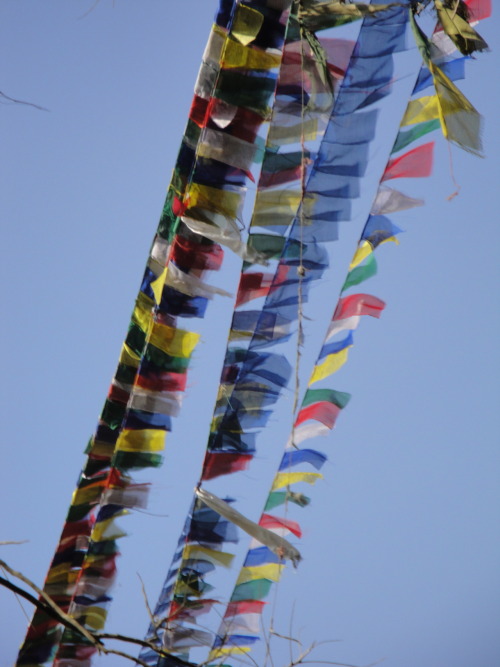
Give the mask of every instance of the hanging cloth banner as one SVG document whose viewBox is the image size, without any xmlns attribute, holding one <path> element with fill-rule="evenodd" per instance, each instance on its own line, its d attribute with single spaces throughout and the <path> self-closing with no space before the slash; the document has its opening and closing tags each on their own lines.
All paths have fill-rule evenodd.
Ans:
<svg viewBox="0 0 500 667">
<path fill-rule="evenodd" d="M 281 537 L 269 531 L 274 528 L 283 527 L 289 530 L 295 535 L 300 537 L 300 529 L 297 524 L 273 517 L 269 515 L 263 515 L 258 525 L 249 520 L 225 502 L 201 488 L 197 488 L 196 493 L 197 497 L 210 508 L 233 523 L 238 526 L 261 543 L 267 546 L 281 557 L 291 560 L 296 567 L 301 558 L 301 556 L 297 549 Z"/>
</svg>

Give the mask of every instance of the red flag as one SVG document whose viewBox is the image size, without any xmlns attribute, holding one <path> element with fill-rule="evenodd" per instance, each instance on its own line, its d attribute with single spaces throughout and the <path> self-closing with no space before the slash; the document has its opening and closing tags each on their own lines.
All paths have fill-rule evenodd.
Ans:
<svg viewBox="0 0 500 667">
<path fill-rule="evenodd" d="M 192 271 L 193 269 L 206 270 L 218 270 L 222 264 L 223 258 L 223 250 L 221 246 L 217 244 L 204 245 L 177 235 L 172 243 L 171 254 L 171 258 L 177 266 L 181 268 L 185 267 Z"/>
<path fill-rule="evenodd" d="M 235 307 L 237 307 L 253 299 L 265 296 L 271 291 L 278 289 L 287 278 L 291 267 L 279 264 L 276 277 L 272 274 L 267 274 L 260 272 L 253 272 L 242 274 L 240 281 Z"/>
<path fill-rule="evenodd" d="M 285 528 L 295 535 L 300 538 L 302 536 L 302 532 L 300 527 L 298 523 L 294 521 L 266 514 L 262 514 L 259 525 L 267 529 L 278 528 Z"/>
<path fill-rule="evenodd" d="M 226 618 L 246 613 L 262 613 L 264 605 L 267 603 L 259 600 L 244 600 L 238 601 L 230 602 L 227 607 L 224 618 Z"/>
<path fill-rule="evenodd" d="M 492 5 L 491 0 L 465 0 L 465 4 L 467 5 L 470 12 L 470 21 L 478 21 L 487 18 L 491 15 L 492 11 Z"/>
<path fill-rule="evenodd" d="M 145 375 L 138 375 L 136 382 L 137 386 L 148 390 L 161 392 L 164 391 L 185 391 L 187 379 L 187 373 L 163 372 L 158 372 Z"/>
<path fill-rule="evenodd" d="M 201 128 L 205 127 L 206 121 L 206 117 L 208 106 L 209 101 L 200 97 L 195 95 L 193 99 L 192 105 L 189 114 L 189 118 L 194 122 Z"/>
<path fill-rule="evenodd" d="M 208 452 L 205 458 L 202 479 L 207 480 L 223 475 L 228 474 L 246 469 L 253 456 L 249 454 L 245 454 L 221 452 Z"/>
<path fill-rule="evenodd" d="M 119 386 L 116 381 L 113 381 L 108 392 L 108 399 L 114 402 L 120 403 L 127 404 L 130 396 L 130 390 L 125 389 Z"/>
<path fill-rule="evenodd" d="M 352 316 L 369 315 L 378 318 L 385 307 L 385 303 L 373 295 L 363 294 L 355 294 L 339 299 L 333 318 L 333 321 L 347 318 Z"/>
<path fill-rule="evenodd" d="M 434 142 L 429 142 L 418 147 L 396 158 L 389 160 L 385 171 L 380 182 L 396 178 L 409 177 L 426 177 L 430 175 L 432 170 Z"/>
<path fill-rule="evenodd" d="M 92 525 L 91 521 L 87 519 L 82 521 L 68 522 L 64 525 L 61 537 L 61 541 L 62 540 L 69 537 L 81 536 L 80 535 L 86 536 L 90 536 Z"/>
<path fill-rule="evenodd" d="M 308 406 L 300 410 L 294 425 L 297 426 L 307 420 L 312 419 L 317 420 L 332 430 L 341 408 L 332 403 L 326 401 L 324 402 L 319 402 Z"/>
</svg>

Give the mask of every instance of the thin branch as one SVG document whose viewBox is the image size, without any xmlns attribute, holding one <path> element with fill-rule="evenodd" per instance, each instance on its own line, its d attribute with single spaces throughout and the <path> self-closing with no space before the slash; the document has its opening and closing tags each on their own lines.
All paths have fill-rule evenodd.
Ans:
<svg viewBox="0 0 500 667">
<path fill-rule="evenodd" d="M 309 655 L 314 649 L 317 646 L 314 642 L 309 648 L 304 650 L 296 659 L 291 661 L 289 665 L 286 667 L 293 667 L 300 664 L 304 664 L 304 663 L 303 659 Z"/>
<path fill-rule="evenodd" d="M 293 626 L 295 610 L 295 601 L 294 599 L 292 606 L 292 608 L 290 616 L 289 631 L 289 635 L 292 636 L 293 632 Z M 294 661 L 293 660 L 293 650 L 292 643 L 289 644 L 290 656 L 290 662 Z M 296 641 L 299 641 L 300 646 L 302 647 L 302 643 L 298 640 Z"/>
<path fill-rule="evenodd" d="M 79 17 L 78 16 L 78 20 L 81 20 L 87 17 L 96 7 L 99 3 L 100 0 L 95 0 L 95 1 L 91 7 Z"/>
<path fill-rule="evenodd" d="M 273 635 L 279 638 L 290 641 L 291 642 L 295 642 L 301 646 L 302 646 L 302 644 L 299 639 L 295 638 L 291 636 L 283 635 L 277 632 L 273 629 L 271 628 L 269 632 Z"/>
<path fill-rule="evenodd" d="M 137 575 L 140 581 L 143 596 L 145 605 L 150 619 L 151 625 L 154 631 L 154 635 L 156 640 L 160 641 L 158 634 L 157 620 L 156 620 L 153 612 L 151 608 L 148 600 L 144 582 L 138 571 Z"/>
<path fill-rule="evenodd" d="M 33 103 L 13 98 L 4 93 L 5 92 L 0 91 L 0 97 L 14 104 L 19 104 L 29 106 L 37 109 L 38 110 L 45 111 L 49 111 L 49 109 Z"/>
</svg>

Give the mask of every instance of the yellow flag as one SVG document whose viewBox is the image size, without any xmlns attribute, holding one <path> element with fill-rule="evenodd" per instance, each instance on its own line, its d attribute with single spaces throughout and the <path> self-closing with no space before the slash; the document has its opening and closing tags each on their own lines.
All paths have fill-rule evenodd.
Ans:
<svg viewBox="0 0 500 667">
<path fill-rule="evenodd" d="M 230 218 L 238 218 L 240 209 L 243 202 L 243 192 L 223 190 L 195 183 L 191 183 L 188 188 L 185 199 L 188 203 L 189 208 L 198 207 L 205 208 L 210 211 L 224 215 Z"/>
<path fill-rule="evenodd" d="M 82 607 L 81 612 L 85 617 L 85 625 L 90 627 L 93 631 L 100 630 L 104 627 L 107 615 L 107 610 L 101 607 L 96 606 Z"/>
<path fill-rule="evenodd" d="M 119 359 L 119 363 L 136 368 L 138 368 L 140 363 L 140 358 L 137 354 L 132 351 L 128 345 L 124 343 L 121 351 Z"/>
<path fill-rule="evenodd" d="M 380 245 L 390 242 L 394 242 L 397 246 L 400 243 L 396 236 L 392 236 L 385 239 L 378 244 Z"/>
<path fill-rule="evenodd" d="M 209 661 L 215 660 L 218 658 L 230 655 L 243 655 L 250 652 L 250 647 L 246 646 L 223 646 L 212 650 L 209 655 Z"/>
<path fill-rule="evenodd" d="M 318 479 L 322 479 L 323 475 L 319 473 L 309 472 L 279 472 L 275 477 L 272 487 L 272 491 L 300 482 L 305 482 L 313 485 Z"/>
<path fill-rule="evenodd" d="M 170 356 L 185 358 L 189 358 L 201 335 L 166 325 L 155 323 L 152 328 L 149 342 Z"/>
<path fill-rule="evenodd" d="M 67 580 L 69 572 L 72 566 L 70 562 L 64 562 L 56 566 L 51 567 L 46 578 L 46 584 L 52 584 L 63 580 Z"/>
<path fill-rule="evenodd" d="M 98 484 L 94 484 L 90 486 L 75 490 L 72 497 L 71 504 L 72 506 L 76 506 L 82 504 L 91 502 L 97 500 L 100 496 L 103 490 L 104 486 L 103 482 Z"/>
<path fill-rule="evenodd" d="M 96 523 L 91 534 L 91 541 L 96 542 L 107 540 L 113 540 L 127 535 L 127 533 L 116 524 L 115 520 L 117 516 L 121 516 L 127 513 L 126 511 L 122 511 L 117 515 L 107 520 Z"/>
<path fill-rule="evenodd" d="M 355 253 L 351 262 L 349 266 L 349 271 L 350 271 L 357 266 L 369 255 L 374 251 L 371 245 L 368 241 L 364 240 L 359 246 Z"/>
<path fill-rule="evenodd" d="M 302 123 L 298 123 L 293 125 L 284 126 L 272 125 L 268 135 L 268 142 L 277 145 L 283 145 L 291 143 L 296 143 L 301 142 L 302 138 L 306 141 L 311 141 L 315 140 L 318 132 L 318 120 L 315 118 L 310 118 Z"/>
<path fill-rule="evenodd" d="M 163 289 L 165 282 L 167 274 L 167 267 L 165 267 L 160 275 L 153 281 L 152 281 L 150 285 L 154 295 L 156 304 L 160 304 Z"/>
<path fill-rule="evenodd" d="M 222 66 L 225 68 L 238 68 L 266 70 L 278 67 L 281 61 L 281 56 L 277 54 L 268 53 L 262 50 L 243 45 L 228 38 L 223 54 L 223 59 Z"/>
<path fill-rule="evenodd" d="M 158 429 L 144 429 L 134 430 L 124 429 L 119 435 L 115 447 L 116 451 L 141 452 L 158 452 L 163 450 L 165 446 L 165 438 L 166 432 Z"/>
<path fill-rule="evenodd" d="M 432 74 L 437 95 L 439 116 L 443 132 L 447 139 L 459 145 L 466 150 L 477 155 L 482 155 L 481 128 L 482 122 L 481 115 L 448 77 L 440 69 L 430 61 L 429 68 Z"/>
<path fill-rule="evenodd" d="M 240 3 L 237 7 L 231 30 L 231 34 L 241 43 L 246 45 L 252 42 L 257 36 L 262 26 L 264 19 L 263 14 L 251 8 L 241 4 Z"/>
<path fill-rule="evenodd" d="M 267 579 L 275 582 L 279 580 L 284 564 L 276 563 L 271 563 L 259 566 L 251 566 L 243 567 L 241 570 L 236 583 L 238 585 L 243 583 L 260 579 Z"/>
<path fill-rule="evenodd" d="M 349 346 L 336 353 L 327 356 L 325 360 L 320 364 L 316 365 L 313 372 L 309 383 L 310 385 L 335 373 L 346 363 L 348 356 L 348 351 L 350 346 Z"/>
<path fill-rule="evenodd" d="M 433 95 L 431 96 L 425 96 L 415 100 L 410 101 L 407 107 L 405 114 L 401 123 L 401 126 L 406 126 L 432 120 L 439 119 L 439 105 L 437 95 Z"/>
<path fill-rule="evenodd" d="M 257 194 L 254 210 L 255 215 L 264 213 L 270 215 L 282 213 L 293 213 L 297 210 L 302 198 L 302 192 L 295 190 L 262 190 Z M 271 218 L 268 224 L 274 224 Z"/>
<path fill-rule="evenodd" d="M 152 323 L 152 307 L 153 305 L 151 299 L 140 293 L 136 300 L 136 304 L 132 314 L 132 321 L 139 326 L 141 330 L 147 334 Z"/>
<path fill-rule="evenodd" d="M 194 544 L 189 544 L 184 548 L 182 556 L 184 560 L 191 559 L 205 559 L 216 562 L 225 567 L 230 567 L 235 555 L 226 552 L 222 552 Z"/>
</svg>

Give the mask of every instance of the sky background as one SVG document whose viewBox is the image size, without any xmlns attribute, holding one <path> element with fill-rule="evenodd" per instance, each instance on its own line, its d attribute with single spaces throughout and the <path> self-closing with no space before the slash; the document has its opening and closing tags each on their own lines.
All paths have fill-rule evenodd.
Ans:
<svg viewBox="0 0 500 667">
<path fill-rule="evenodd" d="M 278 587 L 274 626 L 279 633 L 298 635 L 307 647 L 312 641 L 339 640 L 317 648 L 311 658 L 364 665 L 383 659 L 385 667 L 489 667 L 498 663 L 500 651 L 499 556 L 500 463 L 498 430 L 500 309 L 498 297 L 499 83 L 500 57 L 495 49 L 467 65 L 467 79 L 458 85 L 485 117 L 485 160 L 452 148 L 453 168 L 461 193 L 448 202 L 455 188 L 451 178 L 448 148 L 439 138 L 432 178 L 393 184 L 411 196 L 425 196 L 427 206 L 391 217 L 405 232 L 398 247 L 390 243 L 377 250 L 379 274 L 361 288 L 388 302 L 380 322 L 364 317 L 348 361 L 330 385 L 354 395 L 331 437 L 307 443 L 329 455 L 324 480 L 309 492 L 314 502 L 297 517 L 305 531 L 299 547 L 305 559 L 296 572 L 287 570 Z M 24 545 L 2 546 L 0 557 L 38 583 L 43 581 L 58 538 L 84 454 L 112 377 L 189 110 L 194 82 L 217 3 L 210 0 L 159 1 L 102 0 L 93 8 L 89 2 L 2 0 L 0 7 L 1 92 L 49 109 L 3 103 L 1 111 L 2 337 L 3 358 L 0 540 L 30 540 Z M 120 521 L 130 535 L 124 539 L 108 629 L 142 637 L 148 624 L 137 573 L 141 575 L 153 603 L 165 576 L 199 471 L 232 305 L 216 301 L 203 322 L 203 339 L 193 358 L 183 415 L 168 438 L 165 467 L 143 476 L 154 482 L 149 511 Z M 364 218 L 360 207 L 341 250 L 331 249 L 338 269 L 312 301 L 308 331 L 316 352 Z M 12 593 L 0 589 L 0 667 L 12 666 L 28 622 Z M 260 449 L 258 459 L 246 474 L 245 501 L 257 517 L 277 461 Z M 374 156 L 384 165 L 398 122 L 382 124 Z M 498 13 L 477 28 L 494 49 L 500 23 Z M 275 640 L 275 667 L 284 667 L 289 659 L 289 644 Z M 119 667 L 125 661 L 112 657 L 95 660 L 100 667 Z M 370 204 L 370 185 L 363 203 Z M 229 259 L 229 273 L 238 265 Z"/>
</svg>

